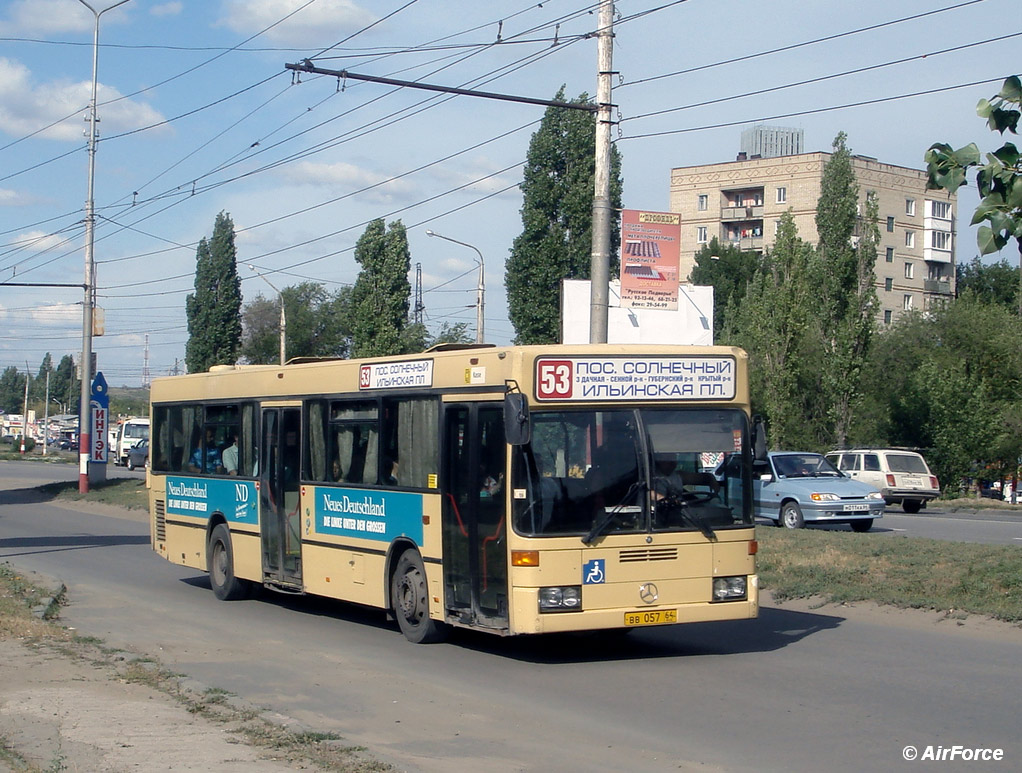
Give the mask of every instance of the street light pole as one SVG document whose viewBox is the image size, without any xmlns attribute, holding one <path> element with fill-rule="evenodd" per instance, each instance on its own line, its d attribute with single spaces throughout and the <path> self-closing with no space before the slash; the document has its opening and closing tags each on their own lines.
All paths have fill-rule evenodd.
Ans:
<svg viewBox="0 0 1022 773">
<path fill-rule="evenodd" d="M 248 268 L 265 281 L 278 295 L 280 308 L 279 331 L 279 353 L 280 365 L 283 366 L 286 361 L 286 317 L 285 312 L 284 299 L 281 291 L 277 288 L 260 272 L 252 264 L 248 264 Z"/>
<path fill-rule="evenodd" d="M 477 291 L 476 310 L 477 314 L 476 325 L 476 344 L 482 344 L 485 338 L 484 331 L 485 277 L 483 256 L 479 249 L 472 245 L 437 233 L 431 230 L 427 230 L 425 235 L 443 239 L 474 250 L 478 256 L 477 260 L 479 268 L 477 283 Z"/>
<path fill-rule="evenodd" d="M 79 492 L 84 494 L 89 492 L 89 460 L 91 453 L 91 400 L 93 313 L 95 298 L 94 229 L 94 186 L 97 133 L 98 50 L 99 42 L 100 16 L 105 13 L 130 1 L 120 0 L 107 8 L 97 11 L 84 0 L 77 0 L 94 15 L 93 65 L 91 99 L 89 109 L 88 180 L 85 219 L 85 285 L 83 309 L 83 334 L 81 366 L 81 386 L 79 424 Z"/>
</svg>

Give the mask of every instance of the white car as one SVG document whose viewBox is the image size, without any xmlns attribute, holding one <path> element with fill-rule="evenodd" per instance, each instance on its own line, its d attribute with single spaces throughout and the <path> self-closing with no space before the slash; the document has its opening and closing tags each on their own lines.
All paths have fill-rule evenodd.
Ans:
<svg viewBox="0 0 1022 773">
<path fill-rule="evenodd" d="M 857 448 L 830 452 L 826 455 L 827 459 L 849 477 L 879 488 L 887 504 L 901 504 L 905 513 L 916 514 L 929 500 L 936 499 L 940 494 L 938 478 L 931 472 L 925 460 L 919 453 L 907 449 Z"/>
</svg>

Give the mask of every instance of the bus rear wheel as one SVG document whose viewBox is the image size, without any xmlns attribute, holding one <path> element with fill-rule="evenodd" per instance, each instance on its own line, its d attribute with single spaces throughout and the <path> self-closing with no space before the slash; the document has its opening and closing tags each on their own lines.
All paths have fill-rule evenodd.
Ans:
<svg viewBox="0 0 1022 773">
<path fill-rule="evenodd" d="M 250 583 L 237 578 L 234 573 L 233 554 L 229 529 L 225 524 L 219 524 L 212 531 L 207 548 L 207 569 L 209 573 L 212 590 L 217 598 L 221 600 L 235 600 L 244 598 L 249 595 Z"/>
<path fill-rule="evenodd" d="M 392 579 L 391 590 L 391 604 L 400 629 L 406 638 L 413 643 L 432 643 L 444 640 L 447 634 L 447 626 L 429 617 L 428 589 L 425 570 L 421 559 L 415 550 L 407 550 L 400 556 Z"/>
</svg>

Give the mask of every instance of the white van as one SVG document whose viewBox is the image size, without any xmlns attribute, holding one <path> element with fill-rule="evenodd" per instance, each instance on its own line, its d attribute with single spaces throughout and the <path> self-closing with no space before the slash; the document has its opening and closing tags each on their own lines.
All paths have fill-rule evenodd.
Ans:
<svg viewBox="0 0 1022 773">
<path fill-rule="evenodd" d="M 911 514 L 918 513 L 927 501 L 937 498 L 940 492 L 938 479 L 932 473 L 923 457 L 918 452 L 902 449 L 870 449 L 857 448 L 827 453 L 826 458 L 838 469 L 850 477 L 872 485 L 880 490 L 887 504 L 901 504 L 904 511 Z"/>
<path fill-rule="evenodd" d="M 149 418 L 130 418 L 125 420 L 118 426 L 116 441 L 112 448 L 113 456 L 115 465 L 127 465 L 128 450 L 140 440 L 149 438 L 150 424 Z"/>
</svg>

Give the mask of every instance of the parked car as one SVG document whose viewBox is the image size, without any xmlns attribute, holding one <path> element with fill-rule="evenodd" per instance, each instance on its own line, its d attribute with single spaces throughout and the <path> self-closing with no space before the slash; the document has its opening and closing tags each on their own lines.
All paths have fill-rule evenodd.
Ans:
<svg viewBox="0 0 1022 773">
<path fill-rule="evenodd" d="M 769 468 L 758 472 L 754 477 L 754 506 L 756 515 L 774 521 L 775 525 L 790 528 L 801 528 L 808 523 L 848 523 L 855 532 L 868 532 L 876 518 L 882 518 L 885 504 L 881 492 L 873 486 L 854 480 L 843 474 L 820 454 L 805 452 L 772 452 L 768 454 Z"/>
<path fill-rule="evenodd" d="M 137 442 L 136 444 L 129 448 L 126 457 L 126 465 L 128 470 L 133 470 L 139 467 L 143 467 L 148 464 L 149 454 L 149 440 L 146 438 Z"/>
<path fill-rule="evenodd" d="M 904 449 L 892 449 L 857 448 L 830 452 L 826 455 L 828 460 L 851 478 L 879 488 L 887 504 L 900 504 L 906 513 L 915 514 L 930 500 L 937 498 L 940 493 L 938 478 L 931 473 L 925 460 L 919 453 Z"/>
</svg>

